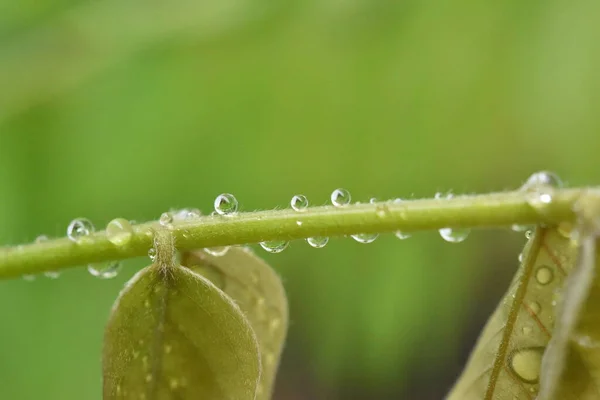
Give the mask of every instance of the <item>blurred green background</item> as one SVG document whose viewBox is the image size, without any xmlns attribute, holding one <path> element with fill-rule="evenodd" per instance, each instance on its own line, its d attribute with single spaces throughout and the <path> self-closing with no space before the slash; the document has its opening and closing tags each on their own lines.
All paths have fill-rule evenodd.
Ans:
<svg viewBox="0 0 600 400">
<path fill-rule="evenodd" d="M 534 170 L 551 169 L 572 185 L 599 184 L 600 136 L 600 1 L 497 2 L 453 1 L 448 2 L 219 0 L 213 1 L 58 0 L 51 2 L 0 2 L 0 244 L 31 242 L 39 234 L 62 236 L 70 219 L 85 215 L 100 228 L 115 216 L 150 221 L 172 207 L 199 207 L 207 214 L 219 192 L 235 193 L 244 211 L 287 206 L 294 193 L 306 194 L 313 205 L 326 203 L 333 188 L 347 187 L 355 200 L 432 196 L 438 189 L 464 193 L 516 189 Z M 369 246 L 338 238 L 319 251 L 299 241 L 277 256 L 259 251 L 284 277 L 291 304 L 291 326 L 274 399 L 441 399 L 462 368 L 472 344 L 515 270 L 523 235 L 499 230 L 474 232 L 460 245 L 446 243 L 434 232 L 417 234 L 404 242 L 385 234 Z M 93 278 L 82 268 L 67 271 L 57 279 L 0 281 L 0 399 L 101 399 L 101 337 L 110 306 L 125 281 L 149 260 L 128 260 L 122 273 L 110 282 Z"/>
</svg>

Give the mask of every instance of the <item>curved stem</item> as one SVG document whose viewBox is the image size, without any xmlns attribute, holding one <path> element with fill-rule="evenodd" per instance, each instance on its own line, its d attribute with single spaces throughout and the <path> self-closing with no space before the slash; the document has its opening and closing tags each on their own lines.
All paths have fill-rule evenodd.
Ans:
<svg viewBox="0 0 600 400">
<path fill-rule="evenodd" d="M 431 199 L 409 200 L 398 203 L 392 201 L 336 207 L 330 206 L 315 207 L 299 212 L 290 209 L 240 213 L 230 216 L 206 216 L 175 222 L 168 227 L 173 234 L 177 249 L 192 249 L 252 243 L 274 240 L 289 240 L 320 236 L 339 236 L 360 233 L 410 232 L 448 227 L 465 228 L 497 227 L 515 224 L 552 224 L 574 220 L 574 205 L 583 196 L 598 196 L 598 190 L 580 189 L 555 190 L 551 202 L 540 209 L 529 204 L 524 193 L 520 191 L 454 197 L 449 199 Z M 0 249 L 0 279 L 63 269 L 98 262 L 144 256 L 153 244 L 153 232 L 159 223 L 155 221 L 134 226 L 134 233 L 130 241 L 123 245 L 115 245 L 108 240 L 104 231 L 98 232 L 77 243 L 64 238 Z"/>
</svg>

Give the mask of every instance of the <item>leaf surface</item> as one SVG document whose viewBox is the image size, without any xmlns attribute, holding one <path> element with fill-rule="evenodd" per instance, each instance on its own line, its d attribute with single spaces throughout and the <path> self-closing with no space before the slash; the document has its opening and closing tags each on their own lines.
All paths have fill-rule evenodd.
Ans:
<svg viewBox="0 0 600 400">
<path fill-rule="evenodd" d="M 288 320 L 288 306 L 286 294 L 280 278 L 271 267 L 248 248 L 242 247 L 231 247 L 224 256 L 214 256 L 200 250 L 186 253 L 182 255 L 182 264 L 195 272 L 208 278 L 236 302 L 247 317 L 258 339 L 262 364 L 262 375 L 257 394 L 257 400 L 265 400 L 270 399 L 282 350 L 287 332 Z"/>
<path fill-rule="evenodd" d="M 448 397 L 449 400 L 502 400 L 535 399 L 540 389 L 540 380 L 543 355 L 552 336 L 556 319 L 556 306 L 567 277 L 572 271 L 577 260 L 578 249 L 570 238 L 556 228 L 538 228 L 525 247 L 521 264 L 507 292 L 486 325 L 476 344 L 464 371 Z"/>
<path fill-rule="evenodd" d="M 115 303 L 105 332 L 105 343 L 103 352 L 104 400 L 130 399 L 143 400 L 254 400 L 260 377 L 260 364 L 257 340 L 245 316 L 234 302 L 208 280 L 184 267 L 172 265 L 166 268 L 155 264 L 140 271 L 128 282 Z"/>
</svg>

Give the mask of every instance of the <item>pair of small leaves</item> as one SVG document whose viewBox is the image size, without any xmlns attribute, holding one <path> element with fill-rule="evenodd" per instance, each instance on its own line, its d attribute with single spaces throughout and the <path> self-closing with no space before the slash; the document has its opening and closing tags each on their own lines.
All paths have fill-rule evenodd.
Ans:
<svg viewBox="0 0 600 400">
<path fill-rule="evenodd" d="M 104 399 L 171 400 L 205 399 L 210 400 L 269 400 L 286 332 L 288 316 L 286 296 L 278 276 L 267 264 L 247 249 L 233 248 L 223 257 L 214 257 L 199 251 L 182 254 L 182 266 L 171 264 L 171 258 L 159 260 L 134 276 L 121 293 L 114 306 L 105 333 L 105 346 L 103 354 Z"/>
<path fill-rule="evenodd" d="M 597 273 L 600 268 L 599 257 L 597 253 L 595 232 L 580 236 L 578 241 L 574 241 L 568 233 L 558 228 L 538 228 L 523 252 L 522 263 L 506 294 L 485 327 L 474 349 L 462 375 L 449 395 L 448 400 L 515 400 L 528 399 L 549 400 L 600 399 L 600 278 Z"/>
</svg>

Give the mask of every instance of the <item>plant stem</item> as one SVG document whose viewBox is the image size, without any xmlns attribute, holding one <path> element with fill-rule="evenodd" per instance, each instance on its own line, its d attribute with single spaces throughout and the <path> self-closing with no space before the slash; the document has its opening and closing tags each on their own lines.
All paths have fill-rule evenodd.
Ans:
<svg viewBox="0 0 600 400">
<path fill-rule="evenodd" d="M 240 213 L 230 216 L 207 216 L 175 222 L 169 226 L 178 249 L 183 250 L 252 243 L 275 240 L 289 240 L 320 236 L 339 236 L 360 233 L 386 233 L 400 230 L 407 233 L 424 230 L 434 230 L 446 227 L 465 228 L 499 227 L 514 224 L 528 225 L 545 224 L 556 224 L 563 221 L 573 221 L 575 217 L 574 206 L 581 197 L 598 197 L 600 191 L 580 188 L 555 190 L 552 201 L 541 208 L 532 206 L 523 191 L 516 191 L 479 195 L 459 196 L 448 199 L 426 199 L 397 202 L 390 201 L 371 204 L 358 204 L 339 207 L 327 206 L 315 207 L 299 212 L 290 209 Z M 115 245 L 108 240 L 104 231 L 98 232 L 77 243 L 65 238 L 55 239 L 40 243 L 22 245 L 0 249 L 0 279 L 63 269 L 80 265 L 147 255 L 153 244 L 153 233 L 158 226 L 158 221 L 135 225 L 132 239 L 125 245 Z"/>
</svg>

